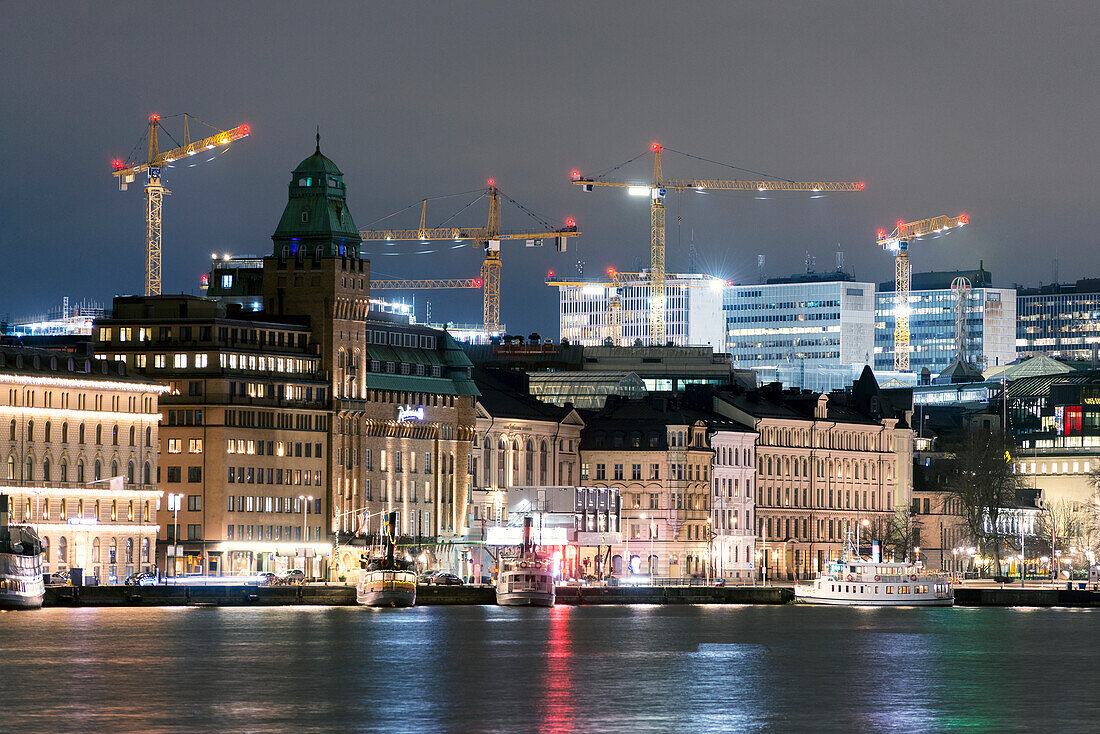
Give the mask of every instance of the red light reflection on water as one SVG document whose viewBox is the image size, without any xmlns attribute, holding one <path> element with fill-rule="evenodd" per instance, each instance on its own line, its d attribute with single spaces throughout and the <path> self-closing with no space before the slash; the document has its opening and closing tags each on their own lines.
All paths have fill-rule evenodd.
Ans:
<svg viewBox="0 0 1100 734">
<path fill-rule="evenodd" d="M 546 670 L 543 700 L 539 705 L 540 717 L 538 731 L 547 734 L 563 734 L 577 731 L 574 690 L 572 650 L 573 644 L 569 627 L 572 607 L 554 606 L 549 611 L 550 618 L 547 641 Z"/>
</svg>

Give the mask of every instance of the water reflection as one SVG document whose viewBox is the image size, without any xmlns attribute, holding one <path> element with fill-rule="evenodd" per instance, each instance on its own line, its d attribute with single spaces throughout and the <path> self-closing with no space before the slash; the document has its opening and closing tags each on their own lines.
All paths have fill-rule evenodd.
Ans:
<svg viewBox="0 0 1100 734">
<path fill-rule="evenodd" d="M 200 731 L 597 732 L 752 730 L 795 731 L 1090 730 L 1099 712 L 1089 682 L 1100 679 L 1100 662 L 1092 652 L 1100 637 L 1096 611 L 983 609 L 836 609 L 801 607 L 611 606 L 508 609 L 493 607 L 435 607 L 375 611 L 351 608 L 129 609 L 56 609 L 0 615 L 0 698 L 4 731 Z"/>
</svg>

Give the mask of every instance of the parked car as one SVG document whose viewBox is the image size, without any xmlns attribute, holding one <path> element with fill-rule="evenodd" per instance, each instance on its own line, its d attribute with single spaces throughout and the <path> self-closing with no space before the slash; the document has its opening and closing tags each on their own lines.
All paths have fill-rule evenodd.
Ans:
<svg viewBox="0 0 1100 734">
<path fill-rule="evenodd" d="M 69 574 L 65 571 L 61 571 L 44 575 L 44 581 L 45 585 L 68 585 L 70 582 Z"/>
<path fill-rule="evenodd" d="M 126 578 L 125 583 L 126 586 L 152 586 L 157 584 L 158 580 L 156 575 L 150 572 L 139 572 L 141 573 L 132 574 Z"/>
<path fill-rule="evenodd" d="M 435 585 L 464 585 L 464 581 L 455 574 L 447 572 L 437 572 L 433 577 L 431 583 Z"/>
<path fill-rule="evenodd" d="M 257 578 L 260 585 L 276 585 L 279 581 L 276 573 L 268 571 L 270 572 L 263 572 L 257 575 Z"/>
<path fill-rule="evenodd" d="M 302 584 L 306 578 L 303 570 L 299 569 L 287 569 L 276 574 L 276 577 L 280 583 L 287 584 Z"/>
</svg>

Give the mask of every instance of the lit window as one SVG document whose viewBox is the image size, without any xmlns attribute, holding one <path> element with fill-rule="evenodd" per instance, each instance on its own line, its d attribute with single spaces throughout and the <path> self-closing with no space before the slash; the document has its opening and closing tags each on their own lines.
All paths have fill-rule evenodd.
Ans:
<svg viewBox="0 0 1100 734">
<path fill-rule="evenodd" d="M 166 364 L 166 355 L 162 354 L 157 354 L 159 355 L 154 355 L 154 367 L 160 369 L 165 368 Z"/>
<path fill-rule="evenodd" d="M 233 274 L 223 274 L 221 277 L 221 287 L 225 289 L 231 288 L 233 284 Z"/>
<path fill-rule="evenodd" d="M 170 438 L 168 441 L 168 453 L 175 454 L 181 453 L 182 449 L 182 440 L 178 438 Z"/>
<path fill-rule="evenodd" d="M 174 368 L 186 368 L 188 364 L 188 359 L 186 354 L 174 354 Z"/>
<path fill-rule="evenodd" d="M 189 439 L 189 454 L 199 454 L 203 453 L 203 439 Z"/>
<path fill-rule="evenodd" d="M 208 354 L 203 353 L 203 354 L 195 354 L 194 366 L 197 368 L 206 368 L 208 365 Z"/>
</svg>

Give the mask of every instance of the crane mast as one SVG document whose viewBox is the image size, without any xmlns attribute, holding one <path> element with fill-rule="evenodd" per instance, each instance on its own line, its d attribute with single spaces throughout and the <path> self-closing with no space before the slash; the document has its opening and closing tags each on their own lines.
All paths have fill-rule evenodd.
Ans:
<svg viewBox="0 0 1100 734">
<path fill-rule="evenodd" d="M 894 315 L 895 319 L 894 340 L 894 370 L 904 372 L 909 371 L 911 366 L 910 321 L 911 265 L 909 254 L 909 246 L 911 242 L 924 236 L 946 232 L 951 229 L 969 224 L 968 215 L 962 214 L 957 217 L 942 216 L 906 223 L 899 221 L 894 231 L 889 234 L 884 230 L 878 231 L 878 243 L 885 251 L 893 253 L 895 257 L 895 280 Z"/>
<path fill-rule="evenodd" d="M 863 191 L 863 182 L 805 182 L 778 180 L 759 180 L 753 181 L 706 179 L 664 179 L 662 167 L 662 146 L 658 143 L 652 143 L 649 150 L 654 154 L 653 182 L 648 186 L 619 181 L 607 181 L 584 177 L 576 169 L 572 173 L 572 183 L 581 187 L 582 191 L 592 191 L 594 187 L 626 188 L 630 195 L 651 197 L 651 253 L 649 309 L 649 344 L 660 346 L 666 343 L 666 280 L 665 254 L 666 238 L 665 199 L 668 190 L 681 191 L 692 190 L 795 191 Z"/>
<path fill-rule="evenodd" d="M 184 145 L 165 151 L 159 149 L 159 130 L 161 126 L 161 117 L 154 113 L 149 119 L 147 161 L 130 164 L 117 159 L 113 162 L 113 175 L 118 179 L 120 190 L 125 191 L 139 173 L 145 172 L 147 176 L 145 191 L 145 295 L 160 295 L 161 289 L 162 220 L 163 197 L 171 193 L 161 182 L 161 171 L 163 167 L 182 157 L 195 155 L 201 151 L 227 145 L 231 142 L 250 135 L 249 125 L 241 125 L 229 130 L 219 130 L 213 135 L 194 141 L 190 139 L 188 123 L 189 115 L 184 114 Z"/>
</svg>

